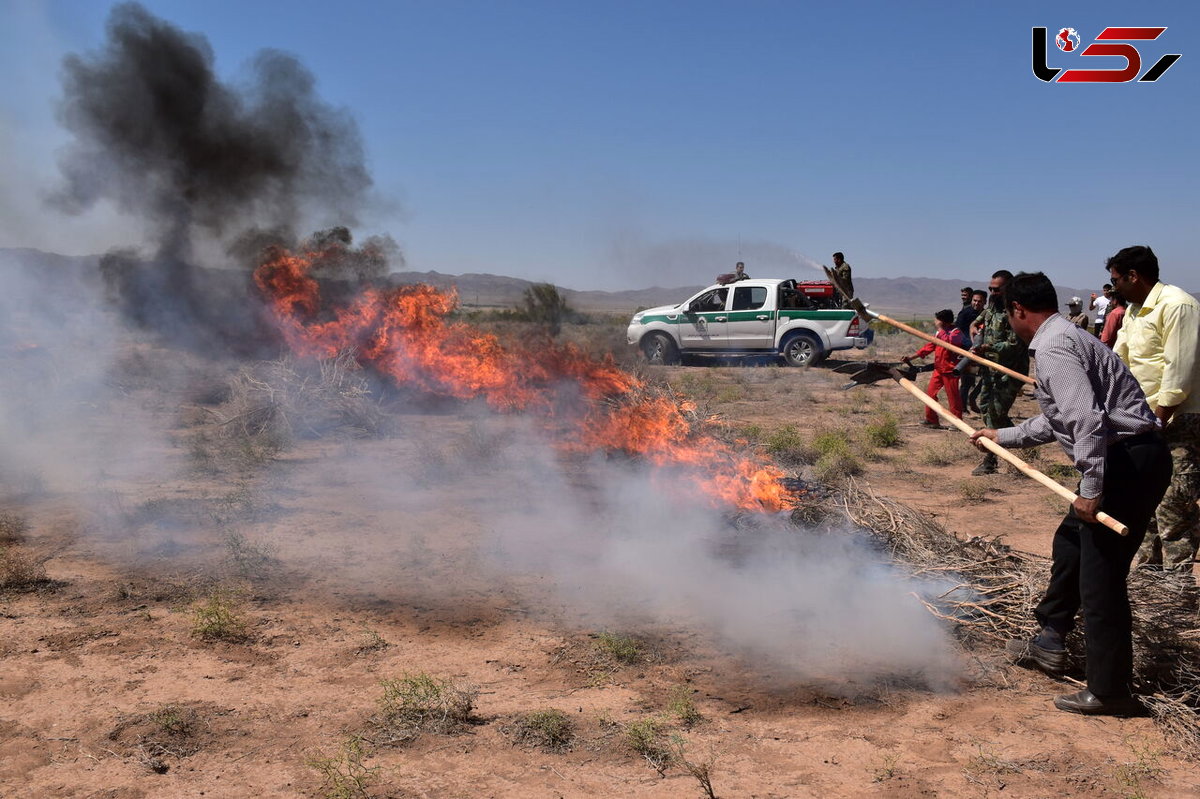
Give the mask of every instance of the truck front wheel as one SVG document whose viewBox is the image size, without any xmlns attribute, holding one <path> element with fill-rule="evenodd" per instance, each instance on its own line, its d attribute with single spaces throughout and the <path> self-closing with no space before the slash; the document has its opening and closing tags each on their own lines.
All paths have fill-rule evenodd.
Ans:
<svg viewBox="0 0 1200 799">
<path fill-rule="evenodd" d="M 641 346 L 643 353 L 649 363 L 661 365 L 674 365 L 680 363 L 680 353 L 674 341 L 664 333 L 652 333 L 643 338 Z"/>
<path fill-rule="evenodd" d="M 812 333 L 800 332 L 792 335 L 783 344 L 781 351 L 784 360 L 789 366 L 802 367 L 815 365 L 823 359 L 825 354 L 818 339 Z"/>
</svg>

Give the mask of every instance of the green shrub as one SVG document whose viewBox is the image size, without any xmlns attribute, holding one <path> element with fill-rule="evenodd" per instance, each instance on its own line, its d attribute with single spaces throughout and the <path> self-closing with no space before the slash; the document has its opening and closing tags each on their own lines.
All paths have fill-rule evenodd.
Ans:
<svg viewBox="0 0 1200 799">
<path fill-rule="evenodd" d="M 655 718 L 648 718 L 643 720 L 630 723 L 625 729 L 625 742 L 634 752 L 642 757 L 661 774 L 670 765 L 673 756 L 668 739 L 665 735 L 661 721 Z"/>
<path fill-rule="evenodd" d="M 635 637 L 612 633 L 606 631 L 597 634 L 595 648 L 600 654 L 617 663 L 631 665 L 643 661 L 645 657 L 645 648 L 643 643 Z"/>
<path fill-rule="evenodd" d="M 696 707 L 693 697 L 693 691 L 687 685 L 676 685 L 669 694 L 667 708 L 669 713 L 677 719 L 683 726 L 688 727 L 700 721 L 703 717 Z"/>
<path fill-rule="evenodd" d="M 884 448 L 898 447 L 902 442 L 898 421 L 891 413 L 885 413 L 877 419 L 867 424 L 864 429 L 864 434 L 868 443 L 875 447 Z"/>
<path fill-rule="evenodd" d="M 219 586 L 212 589 L 208 597 L 193 609 L 193 620 L 192 635 L 207 641 L 220 640 L 235 642 L 244 641 L 249 638 L 247 622 L 239 595 L 233 591 Z"/>
</svg>

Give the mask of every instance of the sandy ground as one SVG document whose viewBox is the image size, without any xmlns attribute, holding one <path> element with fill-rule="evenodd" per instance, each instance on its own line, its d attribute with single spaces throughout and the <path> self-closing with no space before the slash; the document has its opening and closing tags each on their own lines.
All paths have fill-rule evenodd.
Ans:
<svg viewBox="0 0 1200 799">
<path fill-rule="evenodd" d="M 1181 761 L 1150 719 L 1088 719 L 1057 712 L 1049 700 L 1076 687 L 1007 665 L 995 651 L 976 652 L 958 689 L 936 691 L 887 683 L 848 694 L 787 680 L 668 619 L 616 631 L 642 641 L 644 655 L 628 665 L 597 653 L 601 621 L 566 603 L 536 573 L 496 576 L 480 552 L 489 504 L 520 505 L 493 446 L 522 423 L 483 418 L 473 405 L 394 410 L 398 436 L 354 443 L 330 439 L 301 442 L 268 470 L 237 475 L 190 472 L 186 436 L 200 416 L 142 390 L 135 397 L 172 431 L 174 446 L 163 444 L 161 476 L 82 498 L 77 493 L 27 490 L 9 480 L 4 508 L 30 524 L 9 550 L 43 560 L 53 584 L 36 592 L 0 594 L 0 795 L 7 797 L 438 797 L 705 796 L 701 781 L 677 761 L 660 772 L 628 745 L 628 728 L 653 718 L 682 742 L 693 765 L 709 764 L 716 797 L 1180 797 L 1200 795 L 1195 763 Z M 696 398 L 734 430 L 755 430 L 760 439 L 784 425 L 852 427 L 890 411 L 900 420 L 904 443 L 867 461 L 862 480 L 876 492 L 920 508 L 959 534 L 995 536 L 1022 550 L 1045 555 L 1062 503 L 1017 474 L 970 478 L 977 457 L 958 432 L 925 430 L 917 403 L 889 383 L 842 393 L 834 362 L 812 369 L 688 366 L 647 373 Z M 458 734 L 426 733 L 404 744 L 384 744 L 377 723 L 382 680 L 420 673 L 478 687 L 472 718 Z M 208 641 L 196 634 L 196 614 L 216 585 L 247 621 L 245 639 Z M 543 751 L 518 736 L 524 714 L 553 708 L 562 711 L 575 732 L 567 751 Z M 311 765 L 322 757 L 346 778 L 335 785 Z M 679 711 L 679 697 L 688 697 L 700 718 L 688 724 Z M 356 733 L 368 739 L 359 761 L 345 743 Z M 887 338 L 880 349 L 896 355 L 912 342 Z M 1061 453 L 1045 451 L 1042 463 L 1063 463 Z M 1018 404 L 1019 417 L 1033 412 L 1028 397 Z"/>
</svg>

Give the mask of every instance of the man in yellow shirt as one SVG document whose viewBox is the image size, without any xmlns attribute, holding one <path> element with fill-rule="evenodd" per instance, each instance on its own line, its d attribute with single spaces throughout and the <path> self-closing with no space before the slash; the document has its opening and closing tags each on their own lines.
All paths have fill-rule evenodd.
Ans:
<svg viewBox="0 0 1200 799">
<path fill-rule="evenodd" d="M 1200 544 L 1200 460 L 1200 302 L 1182 289 L 1159 281 L 1159 260 L 1148 246 L 1124 248 L 1106 262 L 1114 288 L 1130 302 L 1113 349 L 1130 368 L 1146 395 L 1150 406 L 1164 426 L 1166 440 L 1172 452 L 1173 474 L 1171 485 L 1159 506 L 1138 557 L 1139 563 L 1190 572 Z"/>
</svg>

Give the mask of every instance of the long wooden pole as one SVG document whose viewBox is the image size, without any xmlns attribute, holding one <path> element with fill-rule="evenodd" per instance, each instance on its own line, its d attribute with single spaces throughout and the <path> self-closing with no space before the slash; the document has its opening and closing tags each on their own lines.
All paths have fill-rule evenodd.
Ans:
<svg viewBox="0 0 1200 799">
<path fill-rule="evenodd" d="M 1032 386 L 1036 381 L 1029 376 L 1008 368 L 986 358 L 952 344 L 892 318 L 870 310 L 859 298 L 849 296 L 845 291 L 845 287 L 835 273 L 828 267 L 823 266 L 826 275 L 855 311 L 866 320 L 876 319 L 903 331 L 947 349 L 984 366 L 996 370 Z"/>
<path fill-rule="evenodd" d="M 1035 379 L 955 345 L 937 338 L 937 337 L 881 314 L 863 308 L 866 314 L 871 317 L 918 337 L 936 344 L 944 348 L 990 368 L 1003 373 L 1023 382 L 1031 385 L 1036 383 Z"/>
<path fill-rule="evenodd" d="M 1034 468 L 1006 449 L 990 439 L 982 437 L 977 440 L 987 449 L 1014 466 L 1025 475 L 1038 482 L 1069 502 L 1073 503 L 1077 495 L 1040 471 Z M 937 413 L 940 417 L 968 435 L 973 435 L 976 430 L 953 414 L 910 380 L 904 377 L 893 369 L 892 376 L 899 384 Z M 1097 519 L 1103 524 L 1121 535 L 1128 535 L 1129 530 L 1125 525 L 1101 510 L 1097 515 Z"/>
</svg>

